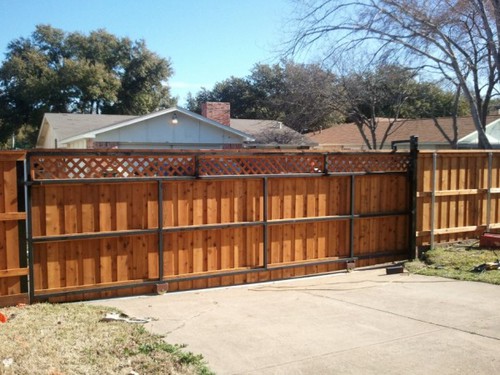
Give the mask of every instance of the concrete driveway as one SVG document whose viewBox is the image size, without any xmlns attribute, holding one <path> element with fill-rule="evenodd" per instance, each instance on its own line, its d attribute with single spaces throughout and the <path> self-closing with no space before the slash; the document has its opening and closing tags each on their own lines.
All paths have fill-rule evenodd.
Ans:
<svg viewBox="0 0 500 375">
<path fill-rule="evenodd" d="M 165 335 L 168 342 L 188 345 L 187 349 L 204 355 L 212 369 L 218 374 L 477 374 L 500 374 L 500 286 L 405 274 L 385 275 L 385 269 L 372 269 L 297 280 L 237 287 L 100 301 L 94 303 L 116 307 L 134 317 L 154 317 L 159 319 L 147 324 L 147 328 L 156 333 Z"/>
</svg>

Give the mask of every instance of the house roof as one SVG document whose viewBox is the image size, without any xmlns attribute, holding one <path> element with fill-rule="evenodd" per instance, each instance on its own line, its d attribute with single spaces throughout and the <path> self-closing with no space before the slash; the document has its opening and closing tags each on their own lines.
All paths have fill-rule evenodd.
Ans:
<svg viewBox="0 0 500 375">
<path fill-rule="evenodd" d="M 453 138 L 453 123 L 452 118 L 438 118 L 437 121 L 442 130 L 437 127 L 433 119 L 426 119 L 404 120 L 398 121 L 391 131 L 384 145 L 385 147 L 389 147 L 391 142 L 395 140 L 404 140 L 409 139 L 411 135 L 419 136 L 419 144 L 449 144 L 443 132 Z M 330 128 L 314 133 L 308 134 L 308 137 L 312 140 L 323 146 L 330 146 L 359 147 L 365 144 L 361 135 L 353 123 L 334 125 Z M 475 127 L 471 116 L 467 117 L 460 117 L 457 119 L 458 125 L 458 135 L 457 140 L 475 131 Z M 382 139 L 389 125 L 388 119 L 380 119 L 376 132 L 376 136 L 379 141 Z M 488 116 L 487 123 L 497 120 L 500 116 Z"/>
<path fill-rule="evenodd" d="M 241 131 L 249 134 L 253 136 L 257 139 L 256 141 L 258 144 L 262 140 L 261 136 L 267 131 L 273 131 L 280 133 L 287 134 L 286 143 L 289 147 L 304 146 L 317 146 L 318 144 L 279 121 L 273 120 L 249 119 L 230 119 L 230 126 Z M 267 143 L 260 143 L 259 147 L 267 145 L 273 145 L 282 147 L 286 144 L 280 144 L 278 140 L 269 144 Z M 290 141 L 291 137 L 294 139 Z"/>
<path fill-rule="evenodd" d="M 49 122 L 61 143 L 71 142 L 79 139 L 88 138 L 93 138 L 98 134 L 128 126 L 153 118 L 167 114 L 177 112 L 193 118 L 220 129 L 234 134 L 247 140 L 254 140 L 250 135 L 235 128 L 229 127 L 190 111 L 176 107 L 167 109 L 140 116 L 112 115 L 69 114 L 55 113 L 46 113 L 39 134 L 39 139 L 44 127 Z"/>
<path fill-rule="evenodd" d="M 230 119 L 230 126 L 233 128 L 249 134 L 255 134 L 272 128 L 276 129 L 280 129 L 285 126 L 281 122 L 272 120 L 265 120 L 243 119 Z"/>
<path fill-rule="evenodd" d="M 80 114 L 66 113 L 46 113 L 43 118 L 48 121 L 57 135 L 59 139 L 63 140 L 84 133 L 102 128 L 128 120 L 140 117 L 138 116 L 114 115 Z"/>
<path fill-rule="evenodd" d="M 485 128 L 486 137 L 487 137 L 491 145 L 498 146 L 500 145 L 500 118 L 488 124 Z M 478 134 L 476 130 L 468 135 L 458 140 L 458 144 L 465 145 L 478 145 Z"/>
</svg>

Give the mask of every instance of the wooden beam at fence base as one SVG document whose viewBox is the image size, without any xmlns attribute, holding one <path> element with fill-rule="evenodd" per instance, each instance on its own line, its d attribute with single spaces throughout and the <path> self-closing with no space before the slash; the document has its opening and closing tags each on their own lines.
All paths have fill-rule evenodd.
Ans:
<svg viewBox="0 0 500 375">
<path fill-rule="evenodd" d="M 472 232 L 486 228 L 486 225 L 482 225 L 480 226 L 469 226 L 459 227 L 449 228 L 435 229 L 434 232 L 435 235 L 449 234 L 456 233 L 468 232 Z M 417 233 L 417 237 L 422 237 L 427 236 L 431 234 L 431 233 L 430 229 L 425 231 L 418 231 Z"/>
<path fill-rule="evenodd" d="M 126 287 L 135 288 L 149 286 L 145 283 L 150 283 L 151 285 L 154 283 L 158 283 L 158 280 L 144 279 L 140 279 L 136 280 L 130 280 L 123 282 L 110 282 L 88 285 L 82 285 L 72 286 L 57 288 L 53 288 L 35 291 L 35 298 L 38 297 L 50 296 L 52 294 L 56 294 L 76 292 L 81 293 L 93 293 L 100 292 L 98 289 L 102 288 L 103 293 L 108 288 L 128 288 Z M 144 282 L 144 285 L 140 284 Z"/>
<path fill-rule="evenodd" d="M 29 303 L 28 298 L 28 294 L 26 293 L 22 293 L 24 294 L 16 294 L 4 296 L 0 296 L 0 307 L 4 307 L 13 306 L 21 304 L 27 304 Z"/>
<path fill-rule="evenodd" d="M 14 277 L 19 276 L 24 276 L 28 275 L 28 268 L 18 268 L 14 269 L 0 270 L 0 278 Z"/>
</svg>

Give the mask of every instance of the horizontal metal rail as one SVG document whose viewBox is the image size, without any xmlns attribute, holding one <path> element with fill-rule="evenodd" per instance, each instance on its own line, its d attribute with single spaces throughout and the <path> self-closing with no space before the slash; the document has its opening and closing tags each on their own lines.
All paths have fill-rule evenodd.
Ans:
<svg viewBox="0 0 500 375">
<path fill-rule="evenodd" d="M 70 158 L 70 157 L 93 156 L 103 157 L 108 156 L 126 157 L 135 156 L 187 156 L 205 156 L 209 157 L 218 156 L 245 157 L 277 155 L 278 156 L 322 156 L 377 155 L 396 155 L 407 156 L 410 154 L 406 150 L 401 152 L 395 152 L 391 150 L 365 151 L 361 152 L 357 151 L 340 151 L 336 152 L 314 151 L 253 151 L 246 149 L 216 150 L 204 151 L 196 150 L 173 150 L 127 149 L 122 149 L 118 151 L 100 150 L 79 150 L 75 149 L 68 152 L 68 150 L 56 149 L 49 150 L 45 149 L 34 149 L 27 152 L 31 156 L 56 156 Z"/>
<path fill-rule="evenodd" d="M 129 230 L 114 231 L 100 232 L 82 233 L 66 234 L 57 235 L 37 236 L 33 236 L 32 241 L 34 243 L 54 242 L 75 240 L 92 239 L 111 238 L 116 237 L 131 236 L 155 234 L 159 231 L 156 227 L 151 229 Z"/>
<path fill-rule="evenodd" d="M 214 271 L 214 273 L 197 275 L 189 276 L 167 277 L 163 279 L 166 282 L 174 282 L 193 281 L 213 278 L 216 277 L 222 277 L 235 276 L 270 271 L 274 271 L 287 269 L 301 267 L 314 266 L 348 262 L 355 261 L 357 257 L 352 258 L 327 259 L 316 261 L 307 261 L 288 264 L 280 265 L 274 265 L 270 264 L 267 268 L 263 267 L 259 267 L 246 270 L 220 272 Z"/>
<path fill-rule="evenodd" d="M 305 261 L 280 265 L 275 265 L 271 264 L 266 267 L 260 267 L 242 270 L 220 272 L 214 271 L 208 273 L 190 276 L 162 277 L 152 280 L 140 281 L 142 282 L 121 283 L 118 285 L 113 285 L 89 287 L 82 286 L 81 288 L 74 286 L 68 287 L 70 290 L 61 290 L 57 292 L 50 292 L 50 290 L 43 291 L 35 291 L 33 296 L 34 300 L 44 299 L 63 296 L 91 293 L 95 293 L 143 287 L 176 282 L 185 282 L 203 280 L 214 278 L 237 276 L 265 272 L 276 271 L 301 267 L 317 266 L 350 262 L 359 260 L 384 257 L 389 256 L 404 256 L 407 252 L 395 253 L 385 252 L 383 253 L 377 253 L 362 255 L 354 257 L 350 257 L 333 259 L 324 259 L 316 261 Z"/>
<path fill-rule="evenodd" d="M 159 279 L 149 280 L 138 282 L 125 283 L 117 285 L 111 285 L 99 287 L 100 286 L 93 287 L 89 287 L 81 286 L 83 287 L 73 286 L 67 288 L 77 288 L 79 289 L 62 290 L 55 292 L 50 292 L 50 289 L 46 291 L 34 291 L 33 300 L 37 300 L 71 295 L 91 293 L 95 293 L 127 289 L 150 286 L 166 283 Z"/>
<path fill-rule="evenodd" d="M 150 235 L 159 233 L 159 228 L 147 228 L 149 229 L 127 230 L 102 232 L 80 233 L 42 236 L 35 236 L 31 239 L 33 243 L 56 242 L 89 239 L 98 239 L 128 236 Z M 401 216 L 408 215 L 409 211 L 396 211 L 394 212 L 371 213 L 365 214 L 341 215 L 297 218 L 268 220 L 267 225 L 272 226 L 307 223 L 350 220 L 351 219 L 358 219 Z M 264 221 L 254 221 L 252 222 L 239 222 L 229 223 L 207 224 L 172 227 L 165 227 L 160 230 L 163 233 L 169 233 L 186 232 L 200 230 L 213 230 L 233 228 L 240 228 L 262 226 L 267 223 Z"/>
<path fill-rule="evenodd" d="M 332 172 L 324 173 L 320 172 L 312 173 L 270 174 L 255 174 L 233 175 L 210 175 L 188 176 L 155 176 L 133 177 L 110 177 L 88 178 L 43 179 L 37 179 L 26 182 L 27 186 L 48 185 L 92 184 L 125 183 L 123 182 L 131 183 L 160 181 L 199 180 L 222 180 L 245 179 L 261 179 L 265 177 L 276 178 L 330 177 L 341 177 L 373 175 L 407 175 L 407 172 L 403 171 L 383 172 L 375 171 L 373 172 Z"/>
</svg>

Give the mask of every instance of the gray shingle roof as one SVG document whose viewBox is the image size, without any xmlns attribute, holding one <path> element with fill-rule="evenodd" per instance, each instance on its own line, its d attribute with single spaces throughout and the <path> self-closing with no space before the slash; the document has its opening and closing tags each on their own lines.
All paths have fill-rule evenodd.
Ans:
<svg viewBox="0 0 500 375">
<path fill-rule="evenodd" d="M 45 117 L 56 133 L 58 139 L 63 140 L 84 133 L 102 128 L 125 121 L 133 119 L 140 116 L 114 115 L 79 114 L 53 113 L 46 113 Z"/>
<path fill-rule="evenodd" d="M 233 128 L 249 134 L 257 134 L 263 131 L 270 129 L 278 129 L 282 126 L 285 126 L 281 122 L 272 120 L 265 120 L 243 119 L 230 119 L 230 126 Z"/>
</svg>

